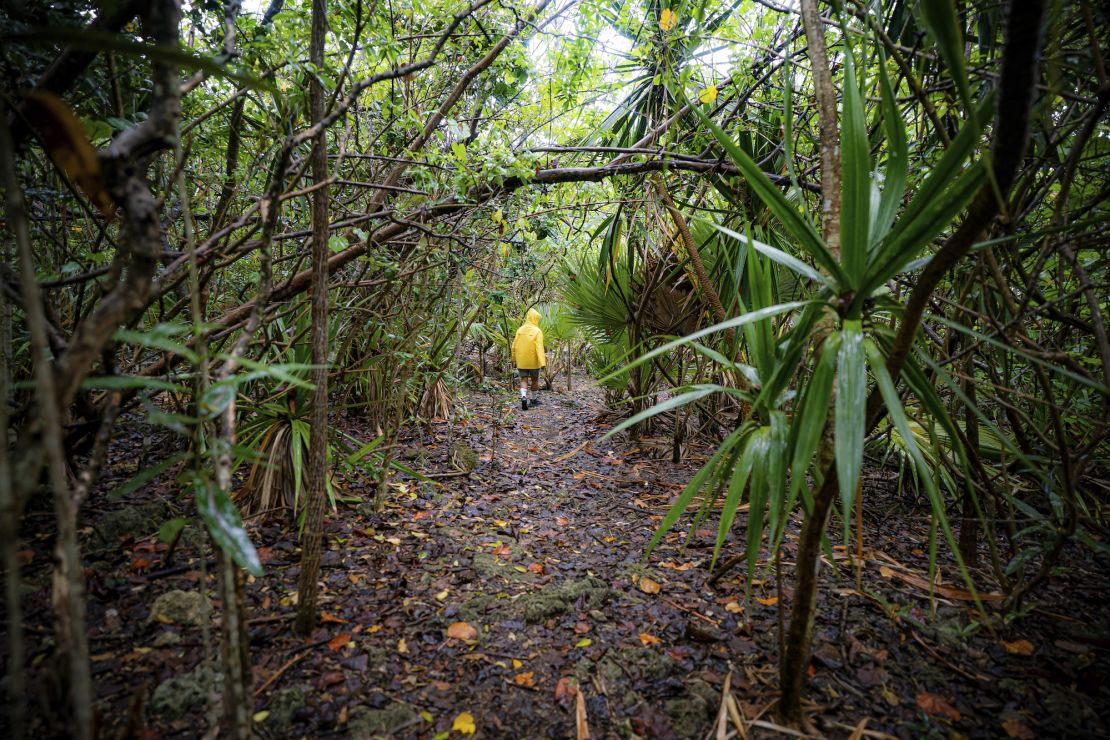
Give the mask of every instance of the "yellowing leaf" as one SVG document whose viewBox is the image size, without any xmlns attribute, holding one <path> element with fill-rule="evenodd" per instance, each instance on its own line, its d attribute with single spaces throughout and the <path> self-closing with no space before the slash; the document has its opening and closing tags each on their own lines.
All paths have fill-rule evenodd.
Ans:
<svg viewBox="0 0 1110 740">
<path fill-rule="evenodd" d="M 421 718 L 426 722 L 431 723 L 434 721 L 434 716 L 427 710 L 422 710 L 420 713 Z"/>
<path fill-rule="evenodd" d="M 711 86 L 701 91 L 699 95 L 699 101 L 704 104 L 709 104 L 715 102 L 718 96 L 718 90 L 716 86 Z"/>
<path fill-rule="evenodd" d="M 736 601 L 728 601 L 724 606 L 725 610 L 730 613 L 737 614 L 743 613 L 744 607 Z"/>
<path fill-rule="evenodd" d="M 23 113 L 31 129 L 42 142 L 45 150 L 54 162 L 71 178 L 103 215 L 110 219 L 114 216 L 115 206 L 102 175 L 96 151 L 88 139 L 84 126 L 72 110 L 61 98 L 49 92 L 30 92 L 24 99 Z"/>
<path fill-rule="evenodd" d="M 451 729 L 465 735 L 470 735 L 476 733 L 476 727 L 473 715 L 469 712 L 461 712 L 454 720 Z"/>
<path fill-rule="evenodd" d="M 892 706 L 897 706 L 900 702 L 898 696 L 888 687 L 884 686 L 880 692 L 882 697 Z"/>
<path fill-rule="evenodd" d="M 435 595 L 435 599 L 440 602 L 444 601 L 448 598 L 449 594 L 449 589 L 445 589 Z"/>
<path fill-rule="evenodd" d="M 512 659 L 512 665 L 514 669 L 518 669 L 522 667 L 523 666 L 523 662 L 518 659 L 513 658 L 515 659 Z"/>
<path fill-rule="evenodd" d="M 895 571 L 889 567 L 884 565 L 879 568 L 880 575 L 885 578 L 891 578 L 895 576 Z"/>
<path fill-rule="evenodd" d="M 260 723 L 266 720 L 270 714 L 270 710 L 262 710 L 254 714 L 252 718 L 255 723 Z"/>
<path fill-rule="evenodd" d="M 478 634 L 476 629 L 468 623 L 459 621 L 450 625 L 447 631 L 447 636 L 451 638 L 468 641 L 477 640 Z"/>
<path fill-rule="evenodd" d="M 652 635 L 648 633 L 641 633 L 639 636 L 639 640 L 643 645 L 647 646 L 659 644 L 660 640 L 657 636 Z"/>
<path fill-rule="evenodd" d="M 669 32 L 677 25 L 678 19 L 677 15 L 673 11 L 669 9 L 663 9 L 660 14 L 659 23 L 660 28 L 665 32 Z"/>
<path fill-rule="evenodd" d="M 652 579 L 645 576 L 646 577 L 641 577 L 638 584 L 641 591 L 650 594 L 657 594 L 660 592 L 661 588 L 660 584 Z"/>
<path fill-rule="evenodd" d="M 778 603 L 778 597 L 776 596 L 766 598 L 762 598 L 756 597 L 756 601 L 761 604 L 765 606 L 773 606 Z"/>
<path fill-rule="evenodd" d="M 409 653 L 406 640 L 402 638 L 398 641 L 397 648 L 398 653 L 405 654 Z"/>
<path fill-rule="evenodd" d="M 1007 652 L 1014 655 L 1029 656 L 1033 655 L 1035 648 L 1032 643 L 1025 639 L 1020 639 L 1013 642 L 1001 641 Z"/>
<path fill-rule="evenodd" d="M 528 672 L 521 673 L 514 676 L 514 682 L 518 685 L 530 687 L 534 686 L 534 674 L 533 670 Z"/>
<path fill-rule="evenodd" d="M 581 638 L 575 645 L 576 648 L 584 648 L 589 646 L 592 644 L 592 640 L 589 638 Z"/>
</svg>

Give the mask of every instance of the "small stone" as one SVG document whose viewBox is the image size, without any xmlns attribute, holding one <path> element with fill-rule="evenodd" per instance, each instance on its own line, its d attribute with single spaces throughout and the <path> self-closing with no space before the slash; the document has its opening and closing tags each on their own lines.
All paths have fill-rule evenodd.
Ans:
<svg viewBox="0 0 1110 740">
<path fill-rule="evenodd" d="M 171 631 L 163 631 L 156 636 L 153 642 L 153 647 L 160 648 L 179 645 L 182 641 L 181 637 L 178 633 Z"/>
<path fill-rule="evenodd" d="M 181 626 L 198 627 L 207 622 L 211 612 L 211 606 L 207 598 L 201 592 L 174 590 L 161 595 L 155 601 L 147 621 L 151 623 L 157 622 L 177 624 Z"/>
</svg>

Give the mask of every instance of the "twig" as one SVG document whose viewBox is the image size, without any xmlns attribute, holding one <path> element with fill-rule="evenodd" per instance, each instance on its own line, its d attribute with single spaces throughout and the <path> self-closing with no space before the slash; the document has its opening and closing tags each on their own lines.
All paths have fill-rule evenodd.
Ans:
<svg viewBox="0 0 1110 740">
<path fill-rule="evenodd" d="M 262 684 L 262 686 L 257 690 L 256 695 L 262 695 L 277 682 L 286 671 L 306 656 L 308 652 L 300 652 L 284 664 Z"/>
</svg>

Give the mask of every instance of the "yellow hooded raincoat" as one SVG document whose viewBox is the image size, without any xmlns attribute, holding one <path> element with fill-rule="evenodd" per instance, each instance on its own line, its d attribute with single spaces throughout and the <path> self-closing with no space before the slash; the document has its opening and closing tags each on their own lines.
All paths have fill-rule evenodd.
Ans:
<svg viewBox="0 0 1110 740">
<path fill-rule="evenodd" d="M 517 331 L 511 349 L 512 357 L 516 367 L 520 369 L 535 369 L 542 368 L 546 365 L 543 333 L 539 326 L 541 315 L 534 309 L 529 309 L 526 315 L 526 321 Z"/>
</svg>

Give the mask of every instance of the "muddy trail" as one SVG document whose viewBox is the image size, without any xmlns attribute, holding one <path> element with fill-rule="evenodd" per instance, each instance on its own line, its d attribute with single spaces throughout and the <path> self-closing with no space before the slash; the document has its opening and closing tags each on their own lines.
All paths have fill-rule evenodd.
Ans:
<svg viewBox="0 0 1110 740">
<path fill-rule="evenodd" d="M 671 463 L 669 439 L 600 438 L 616 419 L 597 391 L 576 378 L 576 389 L 541 392 L 542 405 L 523 412 L 511 392 L 473 392 L 462 400 L 469 413 L 453 425 L 441 421 L 413 431 L 400 456 L 430 481 L 395 480 L 383 513 L 374 513 L 371 492 L 348 480 L 344 490 L 365 500 L 327 517 L 320 626 L 308 640 L 291 632 L 299 557 L 296 540 L 285 521 L 250 522 L 266 574 L 249 582 L 251 648 L 256 672 L 256 728 L 262 737 L 575 737 L 584 722 L 592 737 L 700 738 L 715 733 L 725 684 L 730 686 L 726 730 L 761 737 L 779 736 L 770 708 L 776 693 L 779 604 L 789 605 L 796 517 L 784 550 L 782 592 L 764 563 L 748 596 L 741 568 L 707 570 L 717 529 L 712 515 L 692 533 L 685 519 L 644 562 L 644 550 L 669 505 L 707 452 L 690 449 L 683 464 Z M 929 524 L 923 503 L 895 493 L 896 477 L 874 472 L 867 479 L 865 562 L 858 575 L 838 547 L 824 570 L 810 681 L 814 725 L 829 737 L 1092 736 L 1107 734 L 1108 619 L 1104 605 L 1108 584 L 1106 562 L 1076 561 L 1051 585 L 1079 608 L 1054 614 L 1050 593 L 1021 620 L 992 634 L 980 625 L 955 573 L 942 568 L 935 615 L 930 614 L 925 546 Z M 156 532 L 160 520 L 188 509 L 167 479 L 120 500 L 99 496 L 87 506 L 85 535 L 93 671 L 103 736 L 190 737 L 202 735 L 209 691 L 219 691 L 219 679 L 204 670 L 219 615 L 211 566 L 201 557 L 203 538 L 188 528 L 169 568 Z M 43 676 L 49 649 L 50 538 L 28 531 L 27 594 L 29 653 Z M 135 471 L 137 432 L 114 447 L 106 489 Z M 741 521 L 725 543 L 723 561 L 743 550 Z M 29 527 L 50 522 L 46 504 L 28 517 Z M 37 729 L 48 735 L 50 713 L 38 708 Z M 357 434 L 360 420 L 352 416 L 334 422 Z M 58 700 L 45 685 L 39 693 L 45 708 Z"/>
</svg>

